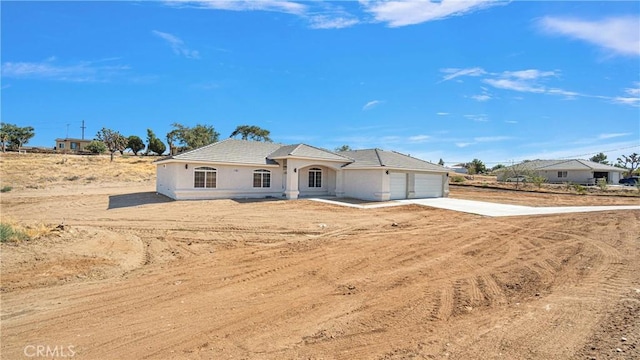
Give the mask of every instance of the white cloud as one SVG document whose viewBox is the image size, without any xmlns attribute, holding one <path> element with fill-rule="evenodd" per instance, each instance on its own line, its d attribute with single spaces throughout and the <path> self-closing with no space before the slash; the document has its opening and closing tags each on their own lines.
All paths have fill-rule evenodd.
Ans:
<svg viewBox="0 0 640 360">
<path fill-rule="evenodd" d="M 483 80 L 483 82 L 497 88 L 522 92 L 543 93 L 545 92 L 545 88 L 537 83 L 538 80 L 548 77 L 557 76 L 557 72 L 553 71 L 542 71 L 535 69 L 526 69 L 528 70 L 512 71 L 506 71 L 498 75 L 498 78 L 487 78 Z M 559 88 L 555 90 L 561 91 Z"/>
<path fill-rule="evenodd" d="M 517 124 L 518 122 L 519 121 L 510 120 L 506 120 L 503 122 L 510 124 Z"/>
<path fill-rule="evenodd" d="M 535 80 L 539 78 L 547 77 L 552 76 L 557 76 L 557 73 L 554 71 L 542 71 L 535 69 L 526 69 L 528 70 L 512 71 L 506 71 L 502 74 L 504 77 L 520 79 L 521 80 Z"/>
<path fill-rule="evenodd" d="M 598 137 L 598 139 L 608 139 L 628 136 L 633 134 L 631 133 L 608 133 L 604 134 L 600 134 Z"/>
<path fill-rule="evenodd" d="M 483 82 L 492 86 L 496 88 L 516 91 L 521 92 L 543 93 L 545 89 L 525 81 L 509 79 L 484 79 Z"/>
<path fill-rule="evenodd" d="M 369 110 L 373 108 L 382 103 L 382 101 L 376 100 L 372 100 L 374 101 L 370 101 L 363 106 L 362 110 L 364 111 Z"/>
<path fill-rule="evenodd" d="M 106 82 L 130 69 L 128 65 L 98 65 L 105 62 L 110 62 L 119 59 L 115 58 L 93 61 L 85 61 L 73 64 L 65 65 L 57 65 L 55 56 L 50 58 L 42 62 L 6 62 L 2 64 L 2 76 L 9 78 L 40 79 L 60 81 L 77 82 Z"/>
<path fill-rule="evenodd" d="M 467 114 L 469 115 L 464 115 L 465 118 L 472 120 L 476 122 L 488 122 L 489 120 L 487 115 L 485 114 Z"/>
<path fill-rule="evenodd" d="M 494 6 L 506 4 L 505 2 L 472 0 L 468 1 L 452 0 L 444 0 L 436 2 L 428 1 L 404 0 L 398 0 L 394 1 L 360 1 L 367 12 L 372 13 L 376 21 L 386 23 L 391 27 L 397 27 L 417 24 L 425 22 L 444 19 L 453 16 L 459 16 Z"/>
<path fill-rule="evenodd" d="M 187 58 L 194 59 L 199 59 L 199 52 L 195 50 L 191 50 L 187 47 L 186 47 L 184 43 L 181 39 L 174 35 L 167 33 L 155 30 L 153 30 L 152 33 L 168 42 L 175 54 L 182 55 Z"/>
<path fill-rule="evenodd" d="M 431 136 L 425 135 L 415 135 L 417 136 L 413 136 L 409 137 L 409 141 L 417 143 L 420 143 L 425 142 L 431 139 Z"/>
<path fill-rule="evenodd" d="M 513 138 L 512 137 L 506 136 L 489 136 L 487 137 L 476 137 L 475 136 L 474 141 L 479 142 L 496 142 L 508 140 Z"/>
<path fill-rule="evenodd" d="M 349 27 L 361 23 L 358 18 L 350 14 L 341 7 L 327 2 L 313 1 L 305 3 L 299 2 L 279 0 L 227 0 L 223 1 L 211 0 L 190 1 L 188 0 L 178 0 L 176 1 L 166 1 L 165 4 L 176 7 L 187 7 L 203 9 L 233 11 L 262 11 L 284 13 L 300 17 L 307 20 L 310 28 L 317 29 L 337 29 Z"/>
<path fill-rule="evenodd" d="M 337 29 L 349 27 L 358 24 L 360 21 L 354 18 L 344 17 L 334 17 L 326 15 L 316 15 L 309 18 L 310 23 L 310 27 L 316 29 Z"/>
<path fill-rule="evenodd" d="M 634 82 L 633 88 L 629 88 L 625 89 L 625 95 L 611 98 L 611 101 L 615 103 L 620 104 L 628 105 L 637 107 L 640 106 L 640 82 Z"/>
<path fill-rule="evenodd" d="M 574 18 L 567 18 L 546 16 L 538 21 L 538 25 L 543 31 L 554 34 L 562 35 L 588 42 L 617 54 L 623 55 L 640 56 L 640 18 L 633 16 L 627 16 L 613 17 L 595 21 L 591 21 Z"/>
<path fill-rule="evenodd" d="M 166 1 L 165 4 L 177 7 L 191 7 L 217 10 L 240 11 L 264 11 L 279 12 L 299 15 L 304 14 L 307 8 L 305 5 L 290 1 L 268 0 L 262 0 L 258 1 L 252 0 L 235 0 L 231 1 L 207 0 L 194 1 L 186 0 L 174 0 L 172 1 Z"/>
<path fill-rule="evenodd" d="M 462 148 L 468 147 L 468 146 L 476 144 L 472 142 L 459 142 L 454 144 L 457 145 L 455 146 Z"/>
<path fill-rule="evenodd" d="M 471 98 L 477 101 L 482 102 L 490 100 L 491 98 L 492 97 L 487 94 L 481 94 L 479 95 L 475 95 L 471 96 Z"/>
<path fill-rule="evenodd" d="M 436 115 L 441 116 L 446 116 L 450 114 L 447 112 L 439 112 L 437 113 L 436 114 Z"/>
<path fill-rule="evenodd" d="M 485 70 L 479 67 L 475 67 L 473 68 L 468 68 L 464 69 L 452 68 L 441 69 L 440 71 L 448 75 L 443 76 L 442 81 L 448 81 L 461 76 L 475 76 L 473 77 L 481 76 L 486 74 Z"/>
</svg>

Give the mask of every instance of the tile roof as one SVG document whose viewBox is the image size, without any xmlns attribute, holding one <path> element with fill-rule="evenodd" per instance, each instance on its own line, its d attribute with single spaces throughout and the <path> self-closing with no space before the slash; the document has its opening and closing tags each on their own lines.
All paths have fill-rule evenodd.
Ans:
<svg viewBox="0 0 640 360">
<path fill-rule="evenodd" d="M 172 160 L 217 163 L 232 163 L 254 165 L 277 165 L 276 159 L 294 157 L 343 162 L 345 169 L 357 169 L 382 167 L 394 169 L 401 169 L 446 172 L 444 167 L 434 164 L 396 152 L 378 149 L 358 150 L 339 152 L 334 152 L 304 144 L 287 145 L 265 142 L 231 139 L 226 139 L 209 145 L 172 156 L 156 161 L 161 162 Z"/>
<path fill-rule="evenodd" d="M 379 149 L 366 149 L 364 150 L 355 150 L 340 152 L 338 154 L 354 159 L 354 162 L 345 166 L 346 169 L 353 169 L 379 167 L 398 169 L 425 170 L 429 171 L 448 172 L 444 167 L 419 159 L 393 151 L 387 151 Z"/>
</svg>

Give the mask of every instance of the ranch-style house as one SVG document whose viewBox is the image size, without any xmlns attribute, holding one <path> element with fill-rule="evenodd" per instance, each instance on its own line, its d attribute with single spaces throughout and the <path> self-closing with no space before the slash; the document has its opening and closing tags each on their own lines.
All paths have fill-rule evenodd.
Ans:
<svg viewBox="0 0 640 360">
<path fill-rule="evenodd" d="M 227 139 L 203 147 L 168 157 L 157 161 L 157 192 L 177 200 L 211 199 L 274 198 L 296 199 L 302 197 L 335 196 L 377 201 L 413 198 L 446 197 L 449 193 L 447 168 L 393 151 L 373 149 L 334 152 L 305 144 L 285 145 L 273 143 L 231 139 Z"/>
</svg>

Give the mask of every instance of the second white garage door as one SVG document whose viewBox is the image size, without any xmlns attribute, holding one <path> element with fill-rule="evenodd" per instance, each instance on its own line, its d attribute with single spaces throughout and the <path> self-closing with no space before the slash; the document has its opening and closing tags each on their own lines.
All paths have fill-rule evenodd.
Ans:
<svg viewBox="0 0 640 360">
<path fill-rule="evenodd" d="M 407 173 L 390 173 L 390 199 L 394 200 L 403 199 L 407 198 Z"/>
<path fill-rule="evenodd" d="M 443 177 L 442 175 L 426 174 L 415 174 L 415 185 L 414 190 L 415 198 L 423 198 L 442 197 L 442 185 Z"/>
</svg>

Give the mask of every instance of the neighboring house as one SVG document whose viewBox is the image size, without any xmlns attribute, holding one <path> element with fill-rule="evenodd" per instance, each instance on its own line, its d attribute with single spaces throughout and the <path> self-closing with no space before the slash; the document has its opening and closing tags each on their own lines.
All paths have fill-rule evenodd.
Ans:
<svg viewBox="0 0 640 360">
<path fill-rule="evenodd" d="M 55 146 L 56 151 L 67 153 L 73 153 L 78 152 L 85 151 L 85 147 L 90 144 L 92 140 L 68 138 L 62 139 L 60 138 L 55 140 L 56 142 L 56 148 Z"/>
<path fill-rule="evenodd" d="M 585 160 L 575 159 L 569 160 L 537 160 L 529 161 L 497 170 L 497 179 L 502 182 L 511 177 L 522 175 L 537 175 L 545 178 L 548 183 L 575 183 L 579 184 L 592 185 L 596 184 L 598 178 L 605 178 L 608 184 L 617 184 L 626 170 L 621 168 Z"/>
<path fill-rule="evenodd" d="M 465 166 L 464 164 L 457 164 L 450 167 L 449 166 L 450 171 L 461 174 L 468 174 L 468 170 Z"/>
<path fill-rule="evenodd" d="M 294 199 L 301 197 L 324 196 L 346 197 L 376 201 L 411 198 L 444 197 L 449 193 L 447 168 L 395 152 L 376 149 L 335 152 L 303 144 L 283 145 L 272 143 L 231 139 L 227 139 L 197 149 L 168 157 L 157 161 L 157 192 L 178 200 L 193 199 L 242 198 L 264 198 L 268 197 Z"/>
</svg>

